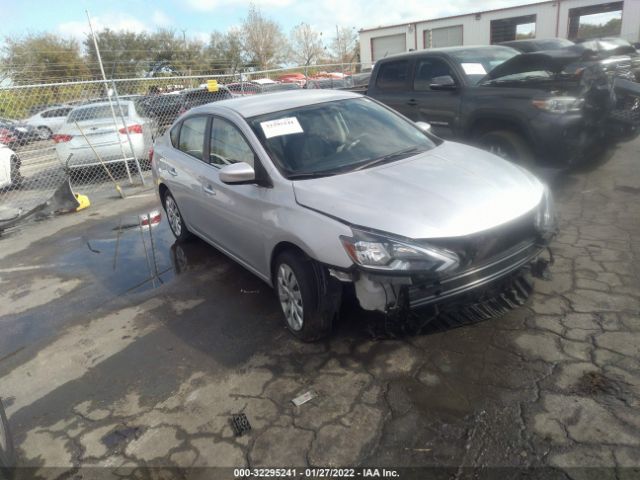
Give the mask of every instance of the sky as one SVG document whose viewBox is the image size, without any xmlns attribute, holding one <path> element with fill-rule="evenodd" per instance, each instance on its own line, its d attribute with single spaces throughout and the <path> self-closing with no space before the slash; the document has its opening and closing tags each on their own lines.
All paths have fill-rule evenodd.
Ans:
<svg viewBox="0 0 640 480">
<path fill-rule="evenodd" d="M 239 26 L 246 15 L 251 0 L 66 0 L 55 2 L 48 0 L 3 1 L 1 36 L 18 37 L 27 33 L 53 32 L 82 40 L 88 29 L 85 10 L 89 10 L 95 30 L 107 27 L 116 30 L 152 31 L 158 28 L 171 28 L 191 38 L 198 38 L 206 41 L 213 30 L 223 31 Z M 335 34 L 336 25 L 358 29 L 427 19 L 531 3 L 536 0 L 402 0 L 396 3 L 385 0 L 255 0 L 254 4 L 267 16 L 279 23 L 287 34 L 298 23 L 305 22 L 322 32 L 327 41 Z"/>
</svg>

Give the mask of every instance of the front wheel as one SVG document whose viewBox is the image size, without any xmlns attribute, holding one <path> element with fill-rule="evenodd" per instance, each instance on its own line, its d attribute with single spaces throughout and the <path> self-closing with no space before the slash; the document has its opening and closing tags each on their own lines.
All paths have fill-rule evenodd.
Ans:
<svg viewBox="0 0 640 480">
<path fill-rule="evenodd" d="M 318 264 L 301 253 L 291 250 L 280 254 L 275 261 L 274 278 L 274 284 L 285 319 L 287 329 L 300 340 L 307 342 L 316 341 L 330 334 L 334 320 L 339 310 L 341 298 L 341 287 L 335 279 L 329 277 L 326 271 Z"/>
<path fill-rule="evenodd" d="M 529 146 L 522 136 L 517 133 L 505 130 L 496 130 L 483 134 L 478 141 L 481 147 L 500 157 L 526 167 L 530 167 L 534 165 L 534 155 Z"/>
<path fill-rule="evenodd" d="M 170 228 L 172 232 L 178 241 L 182 241 L 187 239 L 191 236 L 191 232 L 187 228 L 181 215 L 180 211 L 174 198 L 168 190 L 164 196 L 164 206 Z"/>
</svg>

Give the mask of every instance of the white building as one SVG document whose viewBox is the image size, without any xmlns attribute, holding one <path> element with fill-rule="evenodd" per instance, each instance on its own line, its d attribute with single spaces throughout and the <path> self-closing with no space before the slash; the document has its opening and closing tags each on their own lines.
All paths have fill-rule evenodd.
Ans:
<svg viewBox="0 0 640 480">
<path fill-rule="evenodd" d="M 392 54 L 434 47 L 492 44 L 524 37 L 547 38 L 559 37 L 573 39 L 578 38 L 581 26 L 599 18 L 609 19 L 616 18 L 621 20 L 619 36 L 633 42 L 640 41 L 640 0 L 609 1 L 605 0 L 552 0 L 512 7 L 407 23 L 360 30 L 360 45 L 361 63 L 368 64 Z"/>
</svg>

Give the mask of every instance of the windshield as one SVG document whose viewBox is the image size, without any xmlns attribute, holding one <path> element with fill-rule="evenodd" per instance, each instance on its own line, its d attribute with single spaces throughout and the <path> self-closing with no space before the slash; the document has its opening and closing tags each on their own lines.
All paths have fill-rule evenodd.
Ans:
<svg viewBox="0 0 640 480">
<path fill-rule="evenodd" d="M 460 49 L 456 49 L 448 52 L 458 63 L 466 75 L 471 85 L 476 85 L 486 74 L 499 65 L 513 57 L 520 54 L 517 50 L 507 47 L 493 46 L 495 47 Z"/>
<path fill-rule="evenodd" d="M 67 119 L 67 123 L 73 123 L 81 121 L 105 119 L 109 119 L 112 118 L 112 111 L 110 105 L 106 104 L 102 105 L 98 105 L 72 110 Z M 123 117 L 128 117 L 128 109 L 127 105 L 121 105 L 120 106 Z M 113 104 L 113 111 L 117 117 L 120 115 L 117 104 Z"/>
<path fill-rule="evenodd" d="M 436 144 L 414 125 L 386 108 L 367 98 L 356 98 L 301 107 L 250 118 L 249 124 L 283 174 L 291 179 L 336 174 L 403 158 L 434 148 Z"/>
</svg>

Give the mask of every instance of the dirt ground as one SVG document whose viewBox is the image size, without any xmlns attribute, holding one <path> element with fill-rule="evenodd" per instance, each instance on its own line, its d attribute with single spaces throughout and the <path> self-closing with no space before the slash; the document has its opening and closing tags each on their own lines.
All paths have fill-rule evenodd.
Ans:
<svg viewBox="0 0 640 480">
<path fill-rule="evenodd" d="M 315 344 L 301 344 L 285 331 L 275 296 L 263 282 L 200 240 L 175 245 L 165 221 L 149 231 L 136 227 L 138 214 L 159 208 L 151 192 L 29 226 L 0 237 L 0 392 L 8 414 L 19 463 L 67 478 L 81 467 L 108 466 L 113 473 L 141 466 L 297 466 L 432 466 L 467 467 L 545 467 L 537 471 L 563 478 L 639 478 L 640 462 L 640 141 L 620 146 L 614 155 L 586 168 L 552 177 L 562 230 L 552 246 L 555 257 L 551 281 L 536 281 L 536 292 L 526 306 L 504 316 L 470 326 L 392 339 L 371 338 L 368 315 L 350 309 L 329 340 Z M 230 416 L 244 411 L 253 429 L 239 438 L 233 435 Z M 312 389 L 318 396 L 300 407 L 293 406 L 291 399 Z"/>
</svg>

